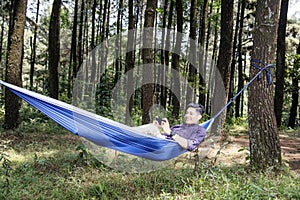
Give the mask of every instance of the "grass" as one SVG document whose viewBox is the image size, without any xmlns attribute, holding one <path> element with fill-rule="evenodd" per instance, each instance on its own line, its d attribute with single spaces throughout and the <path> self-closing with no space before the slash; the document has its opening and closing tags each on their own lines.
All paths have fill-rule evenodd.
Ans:
<svg viewBox="0 0 300 200">
<path fill-rule="evenodd" d="M 8 157 L 11 169 L 8 176 L 4 167 L 0 167 L 0 191 L 0 199 L 125 199 L 248 199 L 300 199 L 300 175 L 287 170 L 277 174 L 271 171 L 263 173 L 251 170 L 248 165 L 240 165 L 229 167 L 220 165 L 212 166 L 207 162 L 202 161 L 197 169 L 189 167 L 176 167 L 170 166 L 150 173 L 131 173 L 119 172 L 104 166 L 83 148 L 78 148 L 83 143 L 78 138 L 63 130 L 52 122 L 46 121 L 35 123 L 25 123 L 17 130 L 13 132 L 1 132 L 0 137 L 0 152 L 4 152 Z M 7 186 L 7 177 L 10 182 Z"/>
</svg>

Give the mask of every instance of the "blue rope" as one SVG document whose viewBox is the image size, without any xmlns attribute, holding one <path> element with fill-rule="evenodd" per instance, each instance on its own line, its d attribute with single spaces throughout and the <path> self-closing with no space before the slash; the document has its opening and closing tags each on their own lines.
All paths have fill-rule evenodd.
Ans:
<svg viewBox="0 0 300 200">
<path fill-rule="evenodd" d="M 274 64 L 269 64 L 267 65 L 262 62 L 262 61 L 255 59 L 251 59 L 251 66 L 254 67 L 259 70 L 266 71 L 267 75 L 267 81 L 270 86 L 272 83 L 272 76 L 270 71 L 269 68 L 274 68 Z M 258 78 L 258 82 L 261 78 L 261 74 L 260 72 L 257 78 Z M 261 67 L 258 65 L 253 63 L 257 63 L 259 64 L 264 66 L 262 67 Z"/>
<path fill-rule="evenodd" d="M 272 76 L 270 71 L 269 68 L 273 68 L 274 66 L 274 64 L 269 64 L 267 65 L 262 62 L 262 61 L 255 59 L 251 59 L 250 61 L 251 63 L 250 67 L 251 66 L 259 70 L 259 72 L 243 87 L 235 96 L 231 98 L 227 104 L 216 114 L 214 115 L 213 119 L 217 118 L 236 98 L 246 89 L 247 89 L 250 84 L 256 79 L 259 81 L 261 78 L 261 74 L 265 71 L 267 74 L 267 81 L 270 86 L 272 83 Z M 261 67 L 258 65 L 253 63 L 257 63 L 259 64 L 264 66 L 262 67 Z"/>
</svg>

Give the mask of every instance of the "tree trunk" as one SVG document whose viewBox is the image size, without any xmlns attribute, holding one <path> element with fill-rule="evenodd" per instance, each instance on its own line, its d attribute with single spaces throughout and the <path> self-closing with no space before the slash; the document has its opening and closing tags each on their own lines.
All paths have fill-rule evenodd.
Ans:
<svg viewBox="0 0 300 200">
<path fill-rule="evenodd" d="M 152 107 L 153 103 L 153 91 L 154 93 L 153 84 L 153 71 L 152 67 L 154 67 L 154 52 L 152 48 L 149 48 L 152 46 L 153 38 L 154 23 L 156 12 L 157 4 L 157 0 L 147 0 L 147 4 L 145 12 L 145 20 L 144 24 L 143 41 L 143 52 L 142 57 L 144 66 L 143 75 L 142 98 L 142 110 L 143 108 L 142 117 L 142 123 L 145 124 L 150 122 L 150 108 Z"/>
<path fill-rule="evenodd" d="M 271 166 L 281 165 L 281 152 L 278 131 L 277 133 L 276 120 L 274 111 L 273 88 L 267 83 L 265 74 L 261 76 L 261 81 L 254 81 L 249 89 L 249 129 L 250 151 L 250 164 L 261 169 L 266 169 Z M 259 60 L 263 63 L 268 64 L 274 62 L 275 56 L 276 42 L 278 22 L 278 18 L 279 0 L 275 1 L 270 1 L 258 0 L 256 12 L 255 24 L 253 34 L 253 49 L 251 58 Z M 250 76 L 252 77 L 258 72 L 253 66 L 250 70 Z M 270 68 L 271 73 L 274 71 Z"/>
<path fill-rule="evenodd" d="M 123 1 L 124 0 L 119 0 L 119 7 L 117 17 L 117 35 L 115 39 L 115 55 L 116 59 L 115 62 L 115 73 L 114 84 L 116 85 L 120 78 L 122 71 L 122 61 L 121 63 L 122 58 L 122 54 L 121 50 L 122 44 L 122 33 L 121 29 L 122 29 L 121 23 L 122 19 Z"/>
<path fill-rule="evenodd" d="M 230 74 L 230 70 L 232 58 L 232 50 L 233 28 L 233 0 L 229 0 L 227 1 L 221 1 L 221 24 L 220 43 L 218 59 L 217 64 L 217 68 L 220 72 L 224 87 L 224 92 L 222 88 L 216 88 L 214 91 L 213 102 L 214 100 L 214 112 L 218 111 L 227 103 L 229 90 Z M 218 126 L 221 127 L 224 125 L 226 116 L 226 111 L 220 115 Z M 221 84 L 216 83 L 216 87 Z M 221 81 L 216 79 L 215 81 Z"/>
<path fill-rule="evenodd" d="M 71 88 L 72 88 L 73 82 L 77 75 L 77 31 L 78 19 L 77 21 L 78 15 L 78 0 L 75 0 L 74 14 L 72 31 L 71 44 L 70 57 L 69 76 L 68 80 L 69 88 Z M 68 97 L 70 98 L 72 94 L 71 93 L 71 89 L 68 92 Z"/>
<path fill-rule="evenodd" d="M 195 64 L 196 64 L 196 50 L 197 52 L 196 45 L 196 39 L 197 33 L 196 35 L 197 23 L 197 12 L 196 1 L 194 0 L 191 1 L 190 21 L 190 32 L 189 36 L 191 40 L 190 41 L 190 51 L 189 56 L 190 62 L 188 70 L 188 79 L 189 85 L 191 85 L 194 90 L 196 89 L 196 72 L 197 72 Z M 194 95 L 195 93 L 196 92 L 191 89 L 191 87 L 187 87 L 186 101 L 186 105 L 187 104 L 191 102 L 194 102 L 195 97 Z"/>
<path fill-rule="evenodd" d="M 287 19 L 288 6 L 289 2 L 288 0 L 282 0 L 281 2 L 280 13 L 279 24 L 278 28 L 277 49 L 276 54 L 277 52 L 276 65 L 276 82 L 275 91 L 274 106 L 277 125 L 279 127 L 281 126 L 282 118 L 282 114 L 284 98 L 284 89 L 285 65 L 285 55 L 286 51 L 285 44 L 286 31 Z"/>
<path fill-rule="evenodd" d="M 2 15 L 1 19 L 2 19 L 1 27 L 0 40 L 0 64 L 2 61 L 2 53 L 3 47 L 4 33 L 4 29 L 5 19 Z"/>
<path fill-rule="evenodd" d="M 238 87 L 237 91 L 240 91 L 244 86 L 243 67 L 243 60 L 242 43 L 243 43 L 242 38 L 243 34 L 244 18 L 246 4 L 246 0 L 242 0 L 241 4 L 241 8 L 240 21 L 238 36 L 238 44 L 237 48 L 238 56 Z M 236 99 L 235 112 L 235 117 L 237 118 L 241 116 L 241 112 L 240 111 L 242 106 L 242 99 L 240 94 Z"/>
<path fill-rule="evenodd" d="M 229 92 L 228 97 L 229 99 L 233 98 L 234 94 L 235 86 L 235 80 L 236 64 L 237 60 L 236 59 L 236 55 L 240 52 L 237 52 L 237 46 L 238 32 L 240 23 L 241 22 L 239 21 L 244 19 L 240 19 L 241 6 L 241 2 L 239 0 L 238 4 L 237 9 L 237 14 L 235 26 L 233 39 L 232 58 L 230 74 L 229 88 Z M 227 107 L 227 118 L 230 117 L 230 118 L 233 117 L 234 111 L 234 102 Z"/>
<path fill-rule="evenodd" d="M 54 0 L 53 5 L 50 21 L 49 34 L 49 85 L 48 89 L 49 91 L 49 96 L 53 98 L 58 99 L 58 90 L 59 86 L 58 77 L 58 72 L 60 56 L 60 14 L 61 4 L 62 4 L 61 0 Z"/>
<path fill-rule="evenodd" d="M 125 123 L 128 125 L 132 125 L 131 116 L 132 111 L 133 107 L 133 98 L 134 92 L 133 88 L 134 88 L 133 76 L 134 60 L 134 53 L 135 55 L 134 47 L 135 43 L 134 38 L 135 33 L 134 26 L 134 9 L 133 0 L 129 0 L 128 5 L 129 11 L 128 16 L 129 14 L 128 21 L 128 38 L 127 43 L 126 58 L 125 73 L 128 73 L 127 82 L 127 90 L 126 95 L 127 93 L 126 115 L 126 119 Z"/>
<path fill-rule="evenodd" d="M 298 59 L 297 57 L 294 62 L 294 64 L 292 72 L 292 102 L 290 110 L 288 126 L 292 128 L 295 128 L 296 120 L 297 116 L 297 112 L 299 103 L 299 82 L 300 76 L 299 78 L 299 73 L 300 65 L 299 67 L 300 61 L 299 57 Z M 299 56 L 300 54 L 300 43 L 299 43 L 296 54 Z"/>
<path fill-rule="evenodd" d="M 206 62 L 204 53 L 202 53 L 204 49 L 205 41 L 205 33 L 207 24 L 208 12 L 208 0 L 204 0 L 203 2 L 201 15 L 200 18 L 199 38 L 200 54 L 201 57 L 199 57 L 199 72 L 198 70 L 199 76 L 199 98 L 198 102 L 203 105 L 205 105 L 205 89 L 206 85 L 205 84 L 206 68 Z"/>
<path fill-rule="evenodd" d="M 6 70 L 6 82 L 11 83 L 18 86 L 22 87 L 22 76 L 21 78 L 22 70 L 23 45 L 24 37 L 24 30 L 26 19 L 26 14 L 27 0 L 20 0 L 14 2 L 13 13 L 12 17 L 13 21 L 10 28 L 10 33 L 8 45 L 8 52 Z M 14 95 L 14 94 L 7 89 L 5 91 L 5 116 L 4 127 L 7 129 L 12 129 L 16 128 L 19 124 L 19 113 L 20 103 L 19 98 Z"/>
<path fill-rule="evenodd" d="M 77 57 L 78 61 L 77 59 L 76 74 L 79 69 L 80 66 L 83 62 L 83 55 L 84 43 L 83 45 L 84 37 L 83 29 L 84 27 L 84 23 L 85 5 L 85 0 L 80 0 L 82 1 L 80 11 L 80 18 L 79 25 L 78 40 Z"/>
<path fill-rule="evenodd" d="M 179 68 L 179 63 L 181 48 L 182 39 L 183 25 L 183 9 L 182 0 L 177 0 L 176 2 L 177 22 L 176 42 L 175 43 L 175 51 L 172 55 L 172 82 L 172 104 L 173 108 L 172 115 L 172 119 L 170 120 L 177 120 L 179 116 L 180 110 L 180 106 L 181 94 L 180 96 L 181 89 L 180 85 Z"/>
<path fill-rule="evenodd" d="M 1 30 L 0 37 L 0 63 L 2 63 L 2 60 L 3 56 L 2 58 L 3 54 L 2 56 L 3 49 L 4 33 L 4 27 L 5 21 L 6 21 L 4 17 L 2 16 Z M 4 80 L 4 74 L 5 70 L 3 69 L 1 69 L 0 75 L 0 79 L 3 80 Z M 4 95 L 1 91 L 0 93 L 0 98 L 1 100 Z"/>
<path fill-rule="evenodd" d="M 39 18 L 39 12 L 40 0 L 37 0 L 37 2 L 36 17 L 35 22 L 36 24 L 34 28 L 34 34 L 32 46 L 32 49 L 30 63 L 30 90 L 34 89 L 33 88 L 34 69 L 36 57 L 36 48 L 37 36 L 37 32 L 38 26 L 37 26 Z"/>
<path fill-rule="evenodd" d="M 174 2 L 175 1 L 171 1 L 170 3 L 168 17 L 167 30 L 165 42 L 164 60 L 165 66 L 166 71 L 165 74 L 168 74 L 169 68 L 170 56 L 170 52 L 167 50 L 170 49 L 171 39 L 171 35 L 170 33 L 173 21 Z M 166 87 L 163 87 L 162 93 L 163 92 L 161 103 L 162 106 L 164 107 L 168 106 L 167 105 L 168 92 Z M 166 76 L 165 84 L 168 81 Z"/>
<path fill-rule="evenodd" d="M 166 43 L 162 42 L 161 46 L 162 46 L 161 50 L 160 61 L 162 65 L 163 69 L 161 74 L 160 75 L 160 80 L 161 84 L 160 88 L 159 101 L 160 105 L 166 108 L 166 86 L 165 88 L 166 82 L 166 72 L 168 65 L 168 63 L 165 63 L 165 53 L 167 52 L 165 48 L 165 44 Z M 168 12 L 168 8 L 169 0 L 165 0 L 164 3 L 163 9 L 162 27 L 162 41 L 164 41 L 165 41 L 166 37 L 167 16 Z"/>
<path fill-rule="evenodd" d="M 94 83 L 96 79 L 97 69 L 97 64 L 96 60 L 97 60 L 95 48 L 96 47 L 95 38 L 95 30 L 96 16 L 96 12 L 97 4 L 98 6 L 97 0 L 94 0 L 92 10 L 92 25 L 91 42 L 91 48 L 90 50 L 92 54 L 92 62 L 90 78 L 90 82 L 93 83 Z"/>
<path fill-rule="evenodd" d="M 208 85 L 206 95 L 206 101 L 204 105 L 206 109 L 205 112 L 208 114 L 210 114 L 210 99 L 211 95 L 210 94 L 212 90 L 211 91 L 211 86 L 213 85 L 211 81 L 212 67 L 208 67 L 209 78 L 208 79 Z M 209 48 L 209 42 L 211 38 L 212 26 L 211 20 L 208 20 L 207 29 L 206 38 L 205 51 L 204 62 L 205 68 L 207 67 L 206 64 L 209 58 L 208 50 Z M 209 6 L 209 14 L 213 13 L 212 12 L 213 6 L 213 0 L 211 0 L 211 2 Z"/>
</svg>

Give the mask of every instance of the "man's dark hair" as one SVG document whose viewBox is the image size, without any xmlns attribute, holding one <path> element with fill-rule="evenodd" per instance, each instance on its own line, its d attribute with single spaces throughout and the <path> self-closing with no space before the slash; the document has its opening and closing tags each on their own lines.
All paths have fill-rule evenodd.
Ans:
<svg viewBox="0 0 300 200">
<path fill-rule="evenodd" d="M 205 110 L 203 105 L 195 103 L 189 103 L 186 108 L 186 110 L 189 108 L 195 108 L 197 112 L 199 112 L 202 116 Z"/>
</svg>

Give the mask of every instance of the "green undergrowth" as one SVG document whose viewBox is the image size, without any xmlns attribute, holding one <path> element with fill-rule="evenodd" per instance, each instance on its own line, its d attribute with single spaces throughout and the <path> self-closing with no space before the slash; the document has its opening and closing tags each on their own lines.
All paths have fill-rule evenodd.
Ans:
<svg viewBox="0 0 300 200">
<path fill-rule="evenodd" d="M 127 173 L 113 170 L 103 165 L 90 154 L 88 150 L 82 147 L 82 142 L 78 137 L 68 133 L 50 121 L 42 120 L 37 123 L 24 123 L 15 131 L 0 133 L 0 151 L 6 155 L 11 169 L 7 175 L 7 169 L 2 166 L 3 161 L 0 161 L 0 192 L 0 199 L 126 199 L 224 199 L 300 199 L 300 175 L 287 170 L 275 174 L 272 170 L 263 173 L 252 170 L 246 165 L 226 166 L 222 165 L 212 166 L 209 161 L 202 160 L 197 168 L 189 167 L 175 167 L 171 165 L 159 170 L 147 173 Z"/>
</svg>

